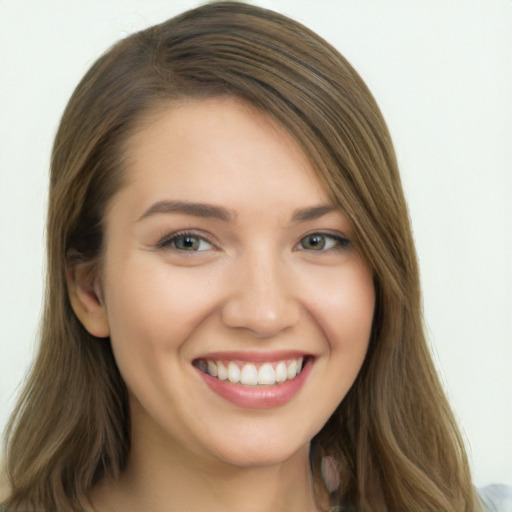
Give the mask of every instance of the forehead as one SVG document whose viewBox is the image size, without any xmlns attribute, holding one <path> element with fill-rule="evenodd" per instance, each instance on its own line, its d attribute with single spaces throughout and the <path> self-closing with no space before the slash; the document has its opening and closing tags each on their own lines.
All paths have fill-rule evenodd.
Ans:
<svg viewBox="0 0 512 512">
<path fill-rule="evenodd" d="M 263 206 L 266 199 L 285 197 L 313 203 L 328 202 L 326 194 L 311 164 L 293 137 L 278 123 L 265 113 L 236 98 L 224 97 L 171 104 L 151 113 L 127 141 L 125 165 L 126 177 L 124 189 L 155 200 L 158 195 L 170 195 L 177 199 L 215 200 L 243 204 L 245 199 L 259 197 Z"/>
</svg>

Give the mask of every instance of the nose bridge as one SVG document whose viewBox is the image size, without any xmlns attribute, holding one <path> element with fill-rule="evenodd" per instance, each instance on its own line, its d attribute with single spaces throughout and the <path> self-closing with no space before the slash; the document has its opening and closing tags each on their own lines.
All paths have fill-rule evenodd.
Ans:
<svg viewBox="0 0 512 512">
<path fill-rule="evenodd" d="M 260 245 L 247 253 L 240 261 L 233 276 L 233 286 L 232 291 L 223 308 L 223 322 L 230 327 L 248 329 L 255 335 L 259 337 L 270 337 L 295 324 L 299 318 L 299 305 L 288 275 L 286 263 L 269 247 Z"/>
</svg>

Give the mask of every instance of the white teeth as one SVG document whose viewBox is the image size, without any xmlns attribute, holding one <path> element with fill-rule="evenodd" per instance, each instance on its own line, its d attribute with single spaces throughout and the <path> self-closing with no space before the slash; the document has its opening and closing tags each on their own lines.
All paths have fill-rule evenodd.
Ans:
<svg viewBox="0 0 512 512">
<path fill-rule="evenodd" d="M 227 372 L 229 381 L 233 383 L 238 383 L 240 379 L 240 370 L 236 364 L 233 362 L 229 362 Z"/>
<path fill-rule="evenodd" d="M 227 380 L 228 376 L 228 372 L 226 368 L 222 362 L 220 361 L 218 362 L 217 363 L 217 377 L 221 380 Z"/>
<path fill-rule="evenodd" d="M 287 371 L 287 379 L 291 379 L 295 377 L 297 373 L 297 363 L 295 362 L 293 362 L 288 366 Z"/>
<path fill-rule="evenodd" d="M 253 364 L 244 364 L 241 371 L 240 376 L 240 383 L 248 385 L 254 386 L 258 384 L 258 372 Z"/>
<path fill-rule="evenodd" d="M 206 373 L 221 380 L 228 380 L 232 383 L 240 383 L 247 386 L 268 385 L 278 384 L 294 378 L 301 372 L 304 358 L 301 357 L 295 360 L 279 361 L 278 364 L 269 362 L 261 364 L 261 366 L 251 363 L 244 363 L 231 361 L 226 365 L 223 361 L 203 360 L 197 360 L 197 367 Z"/>
<path fill-rule="evenodd" d="M 217 365 L 216 363 L 212 361 L 208 361 L 207 363 L 208 373 L 213 376 L 216 377 L 217 377 L 218 373 L 217 369 Z"/>
<path fill-rule="evenodd" d="M 273 368 L 270 363 L 264 363 L 260 368 L 258 372 L 257 378 L 258 384 L 263 385 L 271 385 L 275 384 L 276 379 L 275 378 L 275 373 Z"/>
<path fill-rule="evenodd" d="M 287 377 L 287 372 L 286 365 L 284 362 L 280 362 L 277 366 L 275 370 L 275 378 L 276 382 L 280 383 L 285 381 Z"/>
</svg>

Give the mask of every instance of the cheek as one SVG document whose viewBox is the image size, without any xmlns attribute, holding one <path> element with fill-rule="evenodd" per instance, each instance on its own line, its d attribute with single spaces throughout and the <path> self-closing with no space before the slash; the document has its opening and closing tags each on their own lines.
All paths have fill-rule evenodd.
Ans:
<svg viewBox="0 0 512 512">
<path fill-rule="evenodd" d="M 337 274 L 335 279 L 331 274 L 331 280 L 325 282 L 326 293 L 319 295 L 314 314 L 328 344 L 327 351 L 329 356 L 324 360 L 318 361 L 323 378 L 324 389 L 333 391 L 324 393 L 318 400 L 330 416 L 343 400 L 356 379 L 365 359 L 369 343 L 372 328 L 375 303 L 375 293 L 372 275 L 364 265 L 359 264 Z"/>
<path fill-rule="evenodd" d="M 169 265 L 148 265 L 149 257 L 143 256 L 122 265 L 112 265 L 106 274 L 106 303 L 112 343 L 116 352 L 122 357 L 121 351 L 139 352 L 139 356 L 145 354 L 148 358 L 156 349 L 166 351 L 179 349 L 188 336 L 215 307 L 215 287 L 210 284 L 211 278 L 198 272 L 184 272 Z"/>
<path fill-rule="evenodd" d="M 215 308 L 216 287 L 211 285 L 209 278 L 199 273 L 188 272 L 160 264 L 149 264 L 150 259 L 142 255 L 123 264 L 113 265 L 107 269 L 105 286 L 107 311 L 111 332 L 111 343 L 115 359 L 121 374 L 131 394 L 156 418 L 162 417 L 162 402 L 171 410 L 181 410 L 187 406 L 187 395 L 184 390 L 177 391 L 176 382 L 181 382 L 188 378 L 187 370 L 191 365 L 182 363 L 190 359 L 190 346 L 188 342 L 193 336 L 195 331 Z"/>
<path fill-rule="evenodd" d="M 304 282 L 304 296 L 309 298 L 304 304 L 311 320 L 313 329 L 321 330 L 324 349 L 315 363 L 315 372 L 311 374 L 311 387 L 305 402 L 310 403 L 311 418 L 316 420 L 311 430 L 314 434 L 320 430 L 342 401 L 352 386 L 360 370 L 366 356 L 372 327 L 375 301 L 375 293 L 372 275 L 361 262 L 336 269 L 322 269 L 316 272 L 314 278 Z"/>
<path fill-rule="evenodd" d="M 314 286 L 310 286 L 307 293 L 308 299 L 307 306 L 316 323 L 323 332 L 332 352 L 352 350 L 364 356 L 368 344 L 372 326 L 375 303 L 375 293 L 372 275 L 362 262 L 357 263 L 335 272 L 327 272 L 317 275 Z"/>
</svg>

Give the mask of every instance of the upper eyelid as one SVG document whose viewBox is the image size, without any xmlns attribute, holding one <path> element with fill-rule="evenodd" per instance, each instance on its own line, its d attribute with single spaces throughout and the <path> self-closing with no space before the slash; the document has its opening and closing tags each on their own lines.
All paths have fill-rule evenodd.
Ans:
<svg viewBox="0 0 512 512">
<path fill-rule="evenodd" d="M 350 242 L 353 240 L 343 233 L 343 232 L 335 230 L 323 230 L 312 230 L 305 234 L 300 237 L 299 241 L 309 236 L 317 235 L 329 237 L 333 238 L 346 240 L 346 241 Z"/>
</svg>

